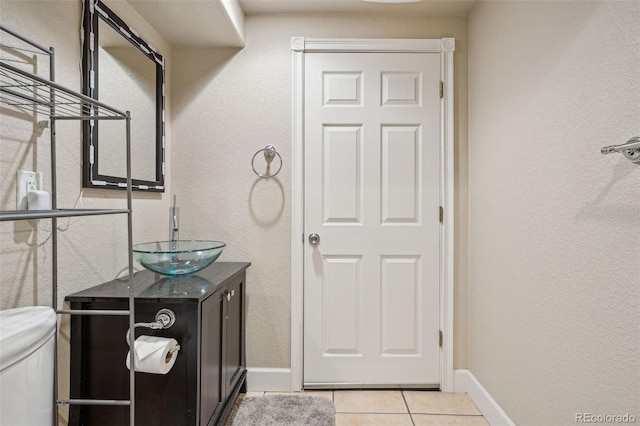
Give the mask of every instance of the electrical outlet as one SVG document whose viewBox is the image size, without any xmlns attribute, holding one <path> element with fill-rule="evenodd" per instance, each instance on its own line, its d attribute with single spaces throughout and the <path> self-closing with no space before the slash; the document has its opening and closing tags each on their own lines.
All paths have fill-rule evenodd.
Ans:
<svg viewBox="0 0 640 426">
<path fill-rule="evenodd" d="M 43 174 L 37 172 L 21 170 L 17 172 L 16 187 L 16 210 L 28 210 L 27 196 L 28 192 L 32 190 L 42 190 Z"/>
<path fill-rule="evenodd" d="M 29 177 L 26 183 L 26 189 L 27 193 L 32 190 L 36 190 L 37 189 L 37 185 L 35 180 L 35 176 L 29 176 Z"/>
</svg>

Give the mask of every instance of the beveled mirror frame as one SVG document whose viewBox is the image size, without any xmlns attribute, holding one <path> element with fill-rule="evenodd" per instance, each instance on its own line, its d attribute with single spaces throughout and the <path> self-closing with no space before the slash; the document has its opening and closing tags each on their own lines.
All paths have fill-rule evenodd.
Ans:
<svg viewBox="0 0 640 426">
<path fill-rule="evenodd" d="M 155 153 L 148 153 L 155 156 L 155 181 L 132 178 L 132 185 L 134 190 L 164 192 L 165 146 L 165 105 L 164 58 L 100 0 L 83 0 L 83 35 L 84 33 L 82 67 L 83 73 L 82 82 L 84 94 L 99 100 L 98 75 L 98 44 L 99 40 L 98 23 L 100 19 L 128 41 L 155 64 L 156 73 L 155 120 Z M 120 176 L 100 175 L 98 166 L 99 156 L 98 120 L 84 120 L 83 125 L 83 187 L 88 188 L 115 189 L 126 189 L 126 176 Z M 126 110 L 126 104 L 120 108 Z"/>
</svg>

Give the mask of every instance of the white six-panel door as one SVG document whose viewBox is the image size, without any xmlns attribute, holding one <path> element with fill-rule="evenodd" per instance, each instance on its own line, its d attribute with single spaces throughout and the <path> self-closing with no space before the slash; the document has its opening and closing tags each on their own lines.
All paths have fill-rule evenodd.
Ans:
<svg viewBox="0 0 640 426">
<path fill-rule="evenodd" d="M 304 147 L 305 169 L 304 212 L 305 244 L 304 261 L 304 385 L 438 385 L 440 377 L 439 358 L 439 281 L 440 53 L 310 53 L 305 56 Z M 310 234 L 319 235 L 319 243 L 313 245 L 307 240 Z"/>
</svg>

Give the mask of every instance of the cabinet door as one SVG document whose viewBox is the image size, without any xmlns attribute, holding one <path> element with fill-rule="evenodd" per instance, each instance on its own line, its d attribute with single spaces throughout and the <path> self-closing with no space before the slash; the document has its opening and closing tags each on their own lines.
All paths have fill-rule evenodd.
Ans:
<svg viewBox="0 0 640 426">
<path fill-rule="evenodd" d="M 198 318 L 197 314 L 198 306 L 194 301 L 177 301 L 135 300 L 135 322 L 152 322 L 160 308 L 169 308 L 176 313 L 176 322 L 170 329 L 152 330 L 144 327 L 136 328 L 136 336 L 145 335 L 173 338 L 177 340 L 181 347 L 174 365 L 167 375 L 140 373 L 136 374 L 135 397 L 136 425 L 170 426 L 182 425 L 195 426 L 197 415 L 197 361 L 198 345 L 197 336 Z M 124 364 L 129 349 L 124 338 L 129 325 L 127 316 L 73 315 L 71 319 L 71 377 L 70 390 L 72 398 L 85 398 L 125 400 L 129 398 L 129 371 Z M 129 406 L 83 405 L 71 405 L 69 424 L 73 426 L 83 425 L 98 426 L 125 426 L 129 424 Z M 71 302 L 71 309 L 101 310 L 127 309 L 127 302 L 106 300 L 87 302 Z"/>
<path fill-rule="evenodd" d="M 201 373 L 200 396 L 200 416 L 199 425 L 208 425 L 210 419 L 215 418 L 220 414 L 225 399 L 222 363 L 222 348 L 225 304 L 227 299 L 222 297 L 221 292 L 217 292 L 202 302 L 202 318 L 200 330 L 201 342 Z"/>
<path fill-rule="evenodd" d="M 227 291 L 229 296 L 226 301 L 226 313 L 225 317 L 226 323 L 225 349 L 224 373 L 225 381 L 225 396 L 229 397 L 240 379 L 244 370 L 243 348 L 244 340 L 244 318 L 243 314 L 244 306 L 244 279 L 228 284 Z"/>
</svg>

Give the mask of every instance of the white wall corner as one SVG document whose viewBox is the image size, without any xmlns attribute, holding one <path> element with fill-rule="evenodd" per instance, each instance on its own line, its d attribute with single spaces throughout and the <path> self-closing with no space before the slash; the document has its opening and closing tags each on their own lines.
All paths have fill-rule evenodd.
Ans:
<svg viewBox="0 0 640 426">
<path fill-rule="evenodd" d="M 239 0 L 221 0 L 221 3 L 226 13 L 228 19 L 232 26 L 235 31 L 237 37 L 244 47 L 245 41 L 245 17 L 244 12 L 238 1 Z"/>
<path fill-rule="evenodd" d="M 289 392 L 291 391 L 291 368 L 248 368 L 246 381 L 247 391 L 252 392 L 268 391 Z"/>
<path fill-rule="evenodd" d="M 515 423 L 510 419 L 506 413 L 498 404 L 472 373 L 466 369 L 458 369 L 454 371 L 454 393 L 467 393 L 490 425 L 495 426 L 515 426 Z"/>
</svg>

